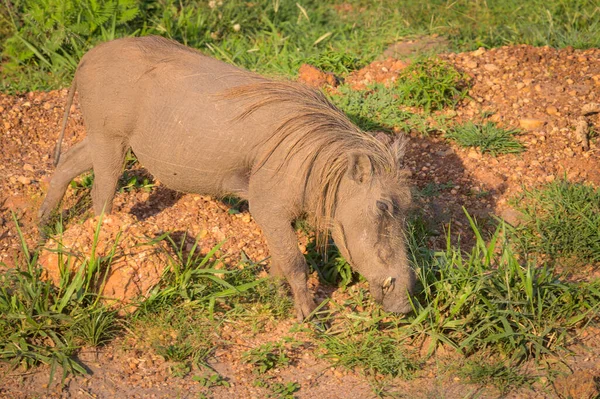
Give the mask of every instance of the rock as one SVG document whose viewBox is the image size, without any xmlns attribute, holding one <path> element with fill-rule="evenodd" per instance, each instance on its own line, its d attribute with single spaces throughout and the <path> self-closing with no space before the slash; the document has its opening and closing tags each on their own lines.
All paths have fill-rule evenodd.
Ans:
<svg viewBox="0 0 600 399">
<path fill-rule="evenodd" d="M 478 64 L 476 61 L 472 60 L 465 62 L 465 66 L 468 68 L 473 69 L 477 68 Z"/>
<path fill-rule="evenodd" d="M 26 164 L 23 165 L 23 170 L 27 171 L 34 172 L 34 169 L 32 165 L 26 163 Z"/>
<path fill-rule="evenodd" d="M 551 105 L 546 108 L 546 113 L 550 115 L 554 116 L 558 114 L 558 109 L 554 106 Z"/>
<path fill-rule="evenodd" d="M 20 183 L 24 185 L 29 185 L 31 183 L 31 179 L 25 176 L 18 176 L 16 180 Z"/>
<path fill-rule="evenodd" d="M 486 64 L 483 67 L 486 71 L 490 72 L 494 72 L 500 69 L 499 68 L 497 65 L 493 64 Z"/>
<path fill-rule="evenodd" d="M 477 150 L 473 149 L 472 149 L 468 152 L 467 157 L 473 159 L 478 160 L 482 158 L 482 156 Z"/>
<path fill-rule="evenodd" d="M 337 86 L 338 81 L 336 77 L 331 73 L 325 72 L 311 65 L 307 64 L 303 64 L 299 69 L 299 73 L 298 80 L 303 83 L 309 86 L 316 87 L 323 87 L 328 85 L 333 87 Z"/>
<path fill-rule="evenodd" d="M 524 118 L 519 120 L 520 127 L 526 130 L 531 131 L 539 129 L 544 126 L 546 122 L 545 121 L 541 119 L 529 118 Z"/>
<path fill-rule="evenodd" d="M 486 49 L 483 47 L 481 47 L 479 48 L 473 52 L 472 53 L 473 56 L 478 57 L 482 55 L 486 52 Z"/>
</svg>

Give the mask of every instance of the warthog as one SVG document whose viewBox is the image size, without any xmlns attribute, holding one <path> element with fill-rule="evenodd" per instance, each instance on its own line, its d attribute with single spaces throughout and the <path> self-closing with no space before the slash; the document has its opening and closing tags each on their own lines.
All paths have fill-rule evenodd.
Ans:
<svg viewBox="0 0 600 399">
<path fill-rule="evenodd" d="M 299 248 L 292 221 L 305 216 L 320 233 L 322 243 L 329 233 L 353 268 L 367 278 L 372 295 L 386 310 L 407 313 L 411 308 L 409 298 L 416 280 L 407 260 L 404 238 L 404 220 L 411 198 L 405 171 L 401 170 L 402 142 L 386 144 L 359 129 L 321 93 L 295 83 L 270 80 L 206 56 L 179 44 L 159 37 L 121 39 L 101 44 L 84 55 L 77 69 L 68 97 L 62 129 L 55 153 L 56 170 L 39 214 L 42 224 L 59 204 L 71 179 L 92 168 L 95 176 L 92 191 L 93 207 L 95 214 L 110 213 L 118 179 L 122 171 L 126 151 L 131 148 L 141 164 L 167 187 L 178 191 L 214 195 L 232 194 L 248 200 L 251 214 L 263 230 L 270 253 L 272 274 L 287 279 L 294 297 L 298 318 L 303 319 L 314 310 L 315 304 L 307 286 L 307 264 Z M 61 143 L 75 91 L 77 91 L 87 133 L 85 139 L 66 152 L 59 161 Z"/>
</svg>

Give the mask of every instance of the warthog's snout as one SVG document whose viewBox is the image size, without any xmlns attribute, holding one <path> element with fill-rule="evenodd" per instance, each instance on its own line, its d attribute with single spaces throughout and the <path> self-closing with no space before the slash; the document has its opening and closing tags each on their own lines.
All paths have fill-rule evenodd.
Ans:
<svg viewBox="0 0 600 399">
<path fill-rule="evenodd" d="M 410 297 L 414 292 L 415 278 L 414 272 L 410 270 L 407 276 L 402 279 L 389 276 L 383 282 L 380 287 L 376 287 L 375 289 L 382 293 L 378 302 L 382 303 L 384 310 L 390 312 L 406 314 L 412 311 L 412 307 Z"/>
</svg>

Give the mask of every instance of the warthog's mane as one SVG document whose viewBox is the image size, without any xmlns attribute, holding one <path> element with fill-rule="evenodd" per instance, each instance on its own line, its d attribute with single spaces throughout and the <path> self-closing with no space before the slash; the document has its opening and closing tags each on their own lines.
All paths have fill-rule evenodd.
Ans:
<svg viewBox="0 0 600 399">
<path fill-rule="evenodd" d="M 340 184 L 349 167 L 349 154 L 358 153 L 368 156 L 372 164 L 371 176 L 390 174 L 399 178 L 400 159 L 403 154 L 404 142 L 399 140 L 393 146 L 387 145 L 372 135 L 364 132 L 354 125 L 343 112 L 330 102 L 323 93 L 298 83 L 271 80 L 256 77 L 254 82 L 228 90 L 224 96 L 229 99 L 241 99 L 247 101 L 243 111 L 235 117 L 239 122 L 265 107 L 275 106 L 286 109 L 277 127 L 270 136 L 256 145 L 263 155 L 253 169 L 254 173 L 275 155 L 276 151 L 285 144 L 288 151 L 276 168 L 282 170 L 296 154 L 308 155 L 302 164 L 304 168 L 304 198 L 311 183 L 320 187 L 313 204 L 312 215 L 309 221 L 317 231 L 317 242 L 322 245 L 326 244 L 336 209 Z M 318 162 L 321 158 L 327 162 Z"/>
</svg>

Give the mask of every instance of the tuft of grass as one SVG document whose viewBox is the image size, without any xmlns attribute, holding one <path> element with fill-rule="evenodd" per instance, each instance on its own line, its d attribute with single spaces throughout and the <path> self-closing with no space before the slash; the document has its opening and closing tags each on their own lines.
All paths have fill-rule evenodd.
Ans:
<svg viewBox="0 0 600 399">
<path fill-rule="evenodd" d="M 271 370 L 290 365 L 292 361 L 292 352 L 300 346 L 300 343 L 292 339 L 284 337 L 282 341 L 274 342 L 269 342 L 247 351 L 243 353 L 242 358 L 243 362 L 253 365 L 253 371 L 258 374 L 264 374 Z"/>
<path fill-rule="evenodd" d="M 418 60 L 412 63 L 400 73 L 394 86 L 394 91 L 397 95 L 400 102 L 404 105 L 423 108 L 425 111 L 436 110 L 448 107 L 453 107 L 462 99 L 466 97 L 468 90 L 468 79 L 467 75 L 456 70 L 452 64 L 435 57 Z"/>
<path fill-rule="evenodd" d="M 335 75 L 342 76 L 359 69 L 365 66 L 366 64 L 358 58 L 343 52 L 336 52 L 331 50 L 327 50 L 319 54 L 312 56 L 306 59 L 305 63 L 312 65 L 324 71 L 334 73 Z"/>
<path fill-rule="evenodd" d="M 534 189 L 524 189 L 522 193 L 512 201 L 515 208 L 523 214 L 523 222 L 514 229 L 517 246 L 522 254 L 542 254 L 560 263 L 567 265 L 576 265 L 580 267 L 586 264 L 600 265 L 600 190 L 589 185 L 580 183 L 572 183 L 565 179 L 559 179 L 540 188 Z"/>
<path fill-rule="evenodd" d="M 60 279 L 56 286 L 43 277 L 43 271 L 38 262 L 39 252 L 30 252 L 16 219 L 13 214 L 16 229 L 21 240 L 21 249 L 25 263 L 22 268 L 9 270 L 0 277 L 0 359 L 11 363 L 13 367 L 30 368 L 41 363 L 50 365 L 50 382 L 54 379 L 55 371 L 61 367 L 63 381 L 69 373 L 86 374 L 86 369 L 73 357 L 82 345 L 98 346 L 104 344 L 113 338 L 120 329 L 115 320 L 117 311 L 106 308 L 99 300 L 102 288 L 114 254 L 114 247 L 110 254 L 105 257 L 96 257 L 94 249 L 98 242 L 100 221 L 96 229 L 90 258 L 84 259 L 77 270 L 71 272 L 68 267 L 72 255 L 59 252 Z"/>
<path fill-rule="evenodd" d="M 502 396 L 509 391 L 514 390 L 530 382 L 530 378 L 523 374 L 513 367 L 505 365 L 501 362 L 493 363 L 489 361 L 475 360 L 470 360 L 459 370 L 458 375 L 472 383 L 477 384 L 481 384 L 492 385 L 497 388 Z"/>
<path fill-rule="evenodd" d="M 358 368 L 370 376 L 380 375 L 408 379 L 412 378 L 415 371 L 419 369 L 418 364 L 406 354 L 406 350 L 398 343 L 398 338 L 387 334 L 377 329 L 375 324 L 368 329 L 362 331 L 353 329 L 337 334 L 325 333 L 318 335 L 320 345 L 325 351 L 324 357 L 332 362 L 334 366 L 340 366 L 350 369 Z"/>
<path fill-rule="evenodd" d="M 493 157 L 500 154 L 519 153 L 524 151 L 525 147 L 513 137 L 519 134 L 519 130 L 515 129 L 504 129 L 499 127 L 493 122 L 489 121 L 483 124 L 477 124 L 469 121 L 464 124 L 455 126 L 446 133 L 446 137 L 455 141 L 461 146 L 478 148 L 483 153 L 490 153 Z"/>
<path fill-rule="evenodd" d="M 404 333 L 415 338 L 428 338 L 428 352 L 432 353 L 439 344 L 448 345 L 467 356 L 486 349 L 504 359 L 511 365 L 530 359 L 541 360 L 544 356 L 554 354 L 568 342 L 572 329 L 583 326 L 597 317 L 600 306 L 600 281 L 582 282 L 569 282 L 546 264 L 539 266 L 531 262 L 521 263 L 506 239 L 506 226 L 501 222 L 486 244 L 474 220 L 469 218 L 477 242 L 469 254 L 465 254 L 451 245 L 449 234 L 446 252 L 427 254 L 417 248 L 411 248 L 413 262 L 417 269 L 422 291 L 414 300 L 415 313 Z"/>
<path fill-rule="evenodd" d="M 226 298 L 238 295 L 250 290 L 263 282 L 262 279 L 250 281 L 240 285 L 234 286 L 223 277 L 236 274 L 238 271 L 220 268 L 221 261 L 214 258 L 222 243 L 216 246 L 205 255 L 201 254 L 198 240 L 194 240 L 190 248 L 186 248 L 188 243 L 185 234 L 178 242 L 166 233 L 154 239 L 155 242 L 166 239 L 170 244 L 174 252 L 174 256 L 170 256 L 169 262 L 163 273 L 161 280 L 150 292 L 145 300 L 140 303 L 140 311 L 145 312 L 156 312 L 161 308 L 179 305 L 185 302 L 186 306 L 191 307 L 206 308 L 209 313 L 209 317 L 213 317 L 216 304 Z"/>
</svg>

